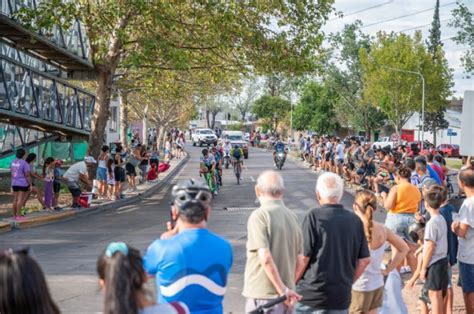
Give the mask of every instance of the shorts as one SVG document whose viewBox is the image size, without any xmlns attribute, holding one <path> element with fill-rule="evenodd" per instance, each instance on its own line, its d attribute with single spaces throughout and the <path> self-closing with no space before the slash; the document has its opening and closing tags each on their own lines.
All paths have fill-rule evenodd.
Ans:
<svg viewBox="0 0 474 314">
<path fill-rule="evenodd" d="M 257 309 L 258 307 L 263 305 L 271 301 L 271 299 L 259 299 L 247 298 L 245 305 L 245 313 L 249 313 Z M 276 305 L 271 308 L 271 313 L 274 314 L 291 314 L 293 313 L 293 309 L 288 307 L 285 303 L 284 304 L 283 302 Z"/>
<path fill-rule="evenodd" d="M 81 191 L 78 183 L 74 181 L 68 181 L 67 184 L 68 188 L 70 192 L 73 197 L 79 197 L 81 195 Z"/>
<path fill-rule="evenodd" d="M 409 229 L 410 225 L 417 221 L 414 214 L 400 214 L 388 213 L 385 223 L 385 226 L 396 234 L 401 237 L 408 242 L 413 242 L 409 234 Z"/>
<path fill-rule="evenodd" d="M 344 159 L 342 158 L 338 158 L 337 161 L 337 165 L 343 165 L 344 163 Z"/>
<path fill-rule="evenodd" d="M 59 193 L 61 188 L 61 184 L 58 182 L 53 182 L 53 189 L 54 193 Z"/>
<path fill-rule="evenodd" d="M 384 292 L 384 286 L 372 291 L 358 291 L 352 290 L 352 298 L 349 310 L 350 313 L 366 313 L 372 310 L 382 307 Z"/>
<path fill-rule="evenodd" d="M 426 278 L 423 288 L 427 290 L 438 291 L 443 291 L 443 296 L 446 295 L 447 290 L 448 286 L 448 261 L 447 257 L 437 261 L 428 267 L 427 271 Z"/>
<path fill-rule="evenodd" d="M 98 167 L 97 170 L 96 175 L 96 179 L 99 181 L 106 181 L 107 175 L 107 170 L 106 168 Z"/>
<path fill-rule="evenodd" d="M 125 170 L 121 167 L 115 167 L 114 170 L 114 177 L 116 182 L 124 182 L 126 181 Z"/>
<path fill-rule="evenodd" d="M 126 163 L 125 167 L 126 171 L 126 174 L 129 176 L 137 176 L 136 170 L 135 166 L 134 166 L 130 163 Z"/>
<path fill-rule="evenodd" d="M 364 175 L 365 171 L 365 169 L 363 168 L 359 168 L 356 170 L 356 174 L 360 176 Z"/>
<path fill-rule="evenodd" d="M 452 266 L 448 264 L 448 272 L 447 270 L 448 278 L 448 289 L 451 288 L 452 288 Z"/>
<path fill-rule="evenodd" d="M 12 186 L 13 193 L 14 192 L 28 192 L 30 187 L 29 185 L 27 186 Z"/>
<path fill-rule="evenodd" d="M 464 294 L 465 293 L 470 293 L 474 292 L 474 264 L 470 264 L 464 263 L 459 261 L 459 271 L 460 283 Z"/>
</svg>

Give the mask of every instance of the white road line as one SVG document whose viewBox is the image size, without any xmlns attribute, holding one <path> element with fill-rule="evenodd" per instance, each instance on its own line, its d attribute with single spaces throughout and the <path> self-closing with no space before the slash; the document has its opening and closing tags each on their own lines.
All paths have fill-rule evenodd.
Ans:
<svg viewBox="0 0 474 314">
<path fill-rule="evenodd" d="M 253 176 L 250 176 L 250 180 L 253 182 L 255 182 L 255 180 Z"/>
</svg>

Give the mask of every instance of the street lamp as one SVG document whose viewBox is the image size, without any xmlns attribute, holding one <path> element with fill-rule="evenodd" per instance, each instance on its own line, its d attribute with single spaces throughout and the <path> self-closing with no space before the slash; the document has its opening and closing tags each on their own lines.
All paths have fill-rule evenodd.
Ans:
<svg viewBox="0 0 474 314">
<path fill-rule="evenodd" d="M 416 71 L 405 70 L 386 66 L 381 66 L 384 68 L 395 71 L 401 72 L 418 75 L 421 78 L 422 82 L 422 100 L 421 127 L 421 150 L 423 150 L 424 144 L 424 133 L 425 113 L 425 81 L 423 76 L 420 72 Z"/>
</svg>

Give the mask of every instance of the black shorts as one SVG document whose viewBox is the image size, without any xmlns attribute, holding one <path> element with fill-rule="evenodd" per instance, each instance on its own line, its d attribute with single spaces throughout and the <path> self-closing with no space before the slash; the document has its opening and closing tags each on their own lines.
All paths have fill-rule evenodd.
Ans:
<svg viewBox="0 0 474 314">
<path fill-rule="evenodd" d="M 126 182 L 125 171 L 122 167 L 118 167 L 118 166 L 114 168 L 114 177 L 116 182 Z"/>
<path fill-rule="evenodd" d="M 61 188 L 61 184 L 58 182 L 53 182 L 53 189 L 54 193 L 59 193 Z"/>
<path fill-rule="evenodd" d="M 29 190 L 29 186 L 12 186 L 12 190 L 15 192 L 28 192 Z"/>
<path fill-rule="evenodd" d="M 423 288 L 428 290 L 437 291 L 442 291 L 444 296 L 446 294 L 448 286 L 448 258 L 444 258 L 430 265 L 427 270 L 426 278 L 425 283 Z"/>
<path fill-rule="evenodd" d="M 81 194 L 81 190 L 77 188 L 73 188 L 69 187 L 68 188 L 70 192 L 73 197 L 79 197 Z"/>
<path fill-rule="evenodd" d="M 137 176 L 136 169 L 131 163 L 127 163 L 125 167 L 126 171 L 126 174 L 129 176 Z"/>
</svg>

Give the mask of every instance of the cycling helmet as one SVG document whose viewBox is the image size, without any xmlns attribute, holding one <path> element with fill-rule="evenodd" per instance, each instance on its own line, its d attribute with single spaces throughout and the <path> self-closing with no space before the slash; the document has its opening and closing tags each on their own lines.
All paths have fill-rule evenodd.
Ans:
<svg viewBox="0 0 474 314">
<path fill-rule="evenodd" d="M 234 145 L 234 149 L 236 149 L 236 150 L 240 148 L 238 145 Z"/>
<path fill-rule="evenodd" d="M 209 188 L 206 184 L 197 182 L 193 179 L 189 179 L 181 182 L 173 187 L 172 191 L 172 195 L 174 198 L 174 204 L 181 209 L 185 209 L 191 206 L 197 205 L 203 208 L 207 207 L 210 203 L 212 199 L 212 194 Z"/>
</svg>

